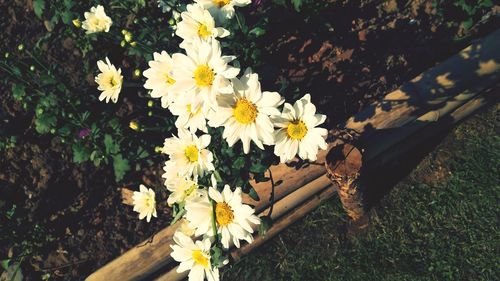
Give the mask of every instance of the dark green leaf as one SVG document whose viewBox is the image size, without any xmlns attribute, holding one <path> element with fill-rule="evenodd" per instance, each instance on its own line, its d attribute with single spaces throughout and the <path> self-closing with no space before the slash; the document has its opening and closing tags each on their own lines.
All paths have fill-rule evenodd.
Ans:
<svg viewBox="0 0 500 281">
<path fill-rule="evenodd" d="M 249 31 L 249 34 L 252 34 L 256 36 L 257 37 L 259 37 L 265 34 L 266 32 L 266 30 L 260 27 L 256 27 Z"/>
<path fill-rule="evenodd" d="M 303 2 L 303 0 L 291 0 L 292 4 L 297 12 L 300 12 Z"/>
<path fill-rule="evenodd" d="M 25 86 L 20 84 L 12 84 L 12 92 L 13 96 L 16 100 L 20 100 L 24 97 L 25 93 Z"/>
<path fill-rule="evenodd" d="M 45 1 L 43 0 L 34 0 L 33 2 L 33 6 L 34 12 L 37 17 L 41 19 L 43 14 L 43 12 L 45 8 Z"/>
<path fill-rule="evenodd" d="M 42 114 L 38 116 L 38 117 L 35 121 L 35 127 L 36 131 L 40 134 L 44 134 L 50 132 L 52 128 L 56 125 L 57 120 L 55 116 L 48 114 Z"/>
<path fill-rule="evenodd" d="M 82 144 L 80 143 L 76 143 L 72 145 L 73 155 L 73 161 L 76 163 L 82 163 L 88 160 L 89 160 L 90 154 L 90 149 L 89 149 Z"/>
<path fill-rule="evenodd" d="M 130 167 L 129 162 L 126 158 L 125 160 L 122 155 L 118 153 L 118 155 L 113 156 L 113 165 L 115 176 L 115 178 L 117 182 L 121 181 L 126 173 L 126 172 L 130 171 Z"/>
<path fill-rule="evenodd" d="M 268 216 L 260 216 L 261 222 L 259 226 L 259 235 L 264 236 L 265 236 L 269 228 L 272 227 L 273 223 L 272 219 Z"/>
<path fill-rule="evenodd" d="M 252 199 L 256 201 L 260 201 L 260 199 L 257 193 L 253 187 L 251 187 L 248 193 L 248 194 Z"/>
</svg>

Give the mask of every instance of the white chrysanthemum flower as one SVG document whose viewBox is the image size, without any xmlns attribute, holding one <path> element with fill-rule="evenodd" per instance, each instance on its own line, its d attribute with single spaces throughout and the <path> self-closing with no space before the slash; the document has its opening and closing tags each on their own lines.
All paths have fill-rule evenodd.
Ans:
<svg viewBox="0 0 500 281">
<path fill-rule="evenodd" d="M 174 54 L 173 57 L 176 66 L 176 70 L 173 74 L 176 82 L 173 86 L 177 92 L 182 92 L 189 97 L 192 108 L 197 108 L 201 105 L 203 111 L 207 111 L 211 108 L 216 109 L 217 106 L 216 97 L 219 93 L 228 94 L 233 92 L 232 87 L 229 79 L 235 78 L 239 72 L 239 68 L 233 67 L 227 64 L 234 60 L 235 56 L 222 56 L 220 44 L 217 40 L 213 39 L 210 41 L 204 41 L 196 40 L 186 48 L 187 55 L 179 54 Z"/>
<path fill-rule="evenodd" d="M 206 238 L 201 241 L 192 242 L 194 241 L 192 239 L 181 232 L 177 231 L 174 235 L 173 239 L 176 244 L 170 247 L 174 250 L 171 254 L 172 258 L 181 263 L 177 269 L 178 273 L 184 272 L 190 270 L 188 277 L 188 281 L 203 281 L 205 278 L 209 281 L 219 281 L 219 271 L 217 267 L 211 267 L 211 258 L 210 253 L 211 243 L 210 238 Z"/>
<path fill-rule="evenodd" d="M 191 5 L 187 5 L 187 11 L 182 13 L 181 12 L 182 21 L 177 24 L 176 35 L 182 38 L 186 42 L 190 42 L 195 39 L 204 40 L 210 40 L 217 37 L 222 38 L 227 36 L 230 34 L 229 31 L 221 27 L 215 27 L 215 23 L 214 19 L 209 12 L 199 5 L 189 4 Z"/>
<path fill-rule="evenodd" d="M 175 166 L 175 162 L 168 161 L 164 167 L 165 173 L 162 177 L 166 178 L 165 183 L 166 188 L 167 186 L 167 190 L 171 192 L 167 200 L 168 205 L 171 206 L 176 203 L 180 203 L 184 202 L 189 199 L 196 197 L 197 191 L 199 187 L 197 182 L 190 179 L 184 176 L 178 174 Z"/>
<path fill-rule="evenodd" d="M 155 60 L 149 62 L 148 64 L 150 68 L 144 71 L 143 74 L 147 79 L 144 85 L 144 88 L 151 90 L 150 95 L 154 98 L 161 98 L 161 104 L 163 108 L 168 108 L 171 103 L 175 100 L 177 96 L 173 89 L 172 85 L 176 82 L 172 77 L 173 77 L 172 73 L 174 68 L 174 64 L 173 60 L 165 50 L 160 53 L 155 52 L 153 55 Z"/>
<path fill-rule="evenodd" d="M 216 20 L 221 23 L 229 19 L 233 18 L 235 11 L 235 6 L 240 7 L 246 6 L 251 3 L 251 0 L 195 0 L 196 4 L 197 3 L 209 11 Z"/>
<path fill-rule="evenodd" d="M 139 213 L 139 219 L 143 219 L 146 218 L 147 222 L 150 222 L 152 216 L 157 217 L 155 194 L 153 190 L 148 188 L 141 184 L 139 193 L 135 190 L 132 197 L 134 206 L 133 210 Z"/>
<path fill-rule="evenodd" d="M 195 179 L 204 175 L 206 171 L 214 170 L 213 159 L 213 153 L 205 148 L 210 144 L 211 136 L 207 134 L 202 135 L 199 137 L 184 129 L 178 129 L 178 137 L 174 136 L 170 138 L 165 139 L 164 146 L 161 152 L 168 154 L 170 158 L 169 162 L 173 162 L 180 176 L 192 177 Z"/>
<path fill-rule="evenodd" d="M 98 61 L 97 64 L 98 68 L 101 72 L 95 77 L 95 81 L 98 85 L 98 90 L 103 91 L 99 97 L 100 102 L 105 99 L 107 104 L 110 99 L 115 103 L 116 103 L 122 87 L 123 81 L 123 77 L 121 74 L 121 69 L 117 69 L 114 65 L 110 63 L 109 59 L 106 57 L 105 59 L 106 63 L 102 60 Z"/>
<path fill-rule="evenodd" d="M 321 114 L 316 114 L 316 108 L 311 102 L 309 93 L 307 94 L 293 105 L 286 103 L 280 116 L 273 117 L 274 125 L 279 128 L 275 133 L 275 147 L 274 151 L 275 155 L 279 156 L 282 163 L 286 162 L 293 159 L 297 153 L 304 160 L 316 161 L 317 157 L 318 149 L 326 149 L 327 145 L 324 138 L 328 133 L 326 129 L 315 127 L 324 123 L 326 116 Z"/>
<path fill-rule="evenodd" d="M 232 95 L 221 95 L 217 97 L 218 105 L 218 109 L 210 118 L 209 125 L 213 127 L 224 126 L 224 131 L 223 136 L 227 141 L 230 147 L 240 139 L 243 144 L 244 153 L 249 153 L 250 147 L 250 142 L 253 141 L 260 149 L 264 149 L 263 144 L 270 145 L 274 145 L 274 127 L 269 116 L 279 115 L 280 111 L 276 108 L 284 102 L 278 92 L 261 92 L 261 87 L 256 73 L 252 73 L 248 67 L 241 79 L 232 79 L 234 92 Z"/>
<path fill-rule="evenodd" d="M 206 133 L 207 133 L 206 118 L 207 113 L 202 110 L 201 104 L 196 107 L 192 107 L 190 98 L 185 96 L 180 96 L 169 108 L 172 114 L 178 116 L 175 125 L 178 129 L 179 128 L 189 129 L 191 133 L 195 133 L 198 129 Z"/>
<path fill-rule="evenodd" d="M 84 15 L 85 19 L 82 23 L 82 27 L 86 32 L 88 34 L 99 32 L 108 32 L 112 24 L 111 18 L 107 16 L 102 5 L 100 5 L 91 8 L 90 12 L 85 12 Z"/>
<path fill-rule="evenodd" d="M 215 219 L 217 227 L 217 232 L 221 234 L 221 240 L 223 247 L 228 248 L 231 240 L 238 249 L 240 246 L 240 240 L 244 240 L 250 243 L 253 241 L 253 230 L 251 224 L 257 225 L 260 224 L 260 219 L 254 213 L 254 209 L 249 206 L 242 203 L 241 188 L 237 187 L 235 191 L 231 191 L 229 185 L 225 185 L 222 194 L 216 188 L 215 180 L 212 176 L 212 183 L 213 187 L 209 187 L 209 198 L 215 202 Z M 191 227 L 195 228 L 195 235 L 204 235 L 213 236 L 212 219 L 213 221 L 213 208 L 212 204 L 208 198 L 200 197 L 200 200 L 192 201 L 188 202 L 185 207 L 186 211 L 186 218 L 189 222 Z"/>
</svg>

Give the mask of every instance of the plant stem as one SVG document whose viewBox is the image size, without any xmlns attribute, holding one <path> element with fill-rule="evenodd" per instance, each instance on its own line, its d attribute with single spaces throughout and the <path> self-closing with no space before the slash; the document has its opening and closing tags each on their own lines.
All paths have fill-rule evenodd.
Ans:
<svg viewBox="0 0 500 281">
<path fill-rule="evenodd" d="M 270 201 L 270 208 L 269 212 L 267 216 L 270 217 L 271 217 L 274 205 L 275 193 L 275 183 L 273 177 L 272 172 L 270 168 L 268 168 L 269 174 L 270 174 L 270 178 L 272 186 Z"/>
</svg>

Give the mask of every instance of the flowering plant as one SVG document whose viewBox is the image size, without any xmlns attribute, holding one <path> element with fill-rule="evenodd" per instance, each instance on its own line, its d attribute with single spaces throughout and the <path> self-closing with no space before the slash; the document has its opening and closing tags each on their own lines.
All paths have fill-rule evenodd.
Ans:
<svg viewBox="0 0 500 281">
<path fill-rule="evenodd" d="M 220 40 L 231 38 L 231 25 L 227 23 L 236 16 L 235 9 L 251 4 L 251 0 L 197 0 L 178 15 L 174 33 L 182 39 L 178 52 L 159 50 L 154 53 L 148 69 L 144 71 L 145 80 L 144 87 L 149 90 L 151 97 L 160 99 L 162 107 L 176 117 L 177 134 L 167 137 L 161 150 L 168 158 L 164 166 L 164 185 L 170 193 L 166 203 L 173 208 L 173 223 L 182 220 L 181 226 L 175 235 L 172 256 L 179 263 L 178 272 L 189 271 L 189 280 L 219 280 L 219 267 L 229 262 L 224 254 L 231 246 L 240 247 L 241 241 L 252 242 L 254 231 L 261 222 L 253 208 L 242 201 L 242 192 L 251 193 L 251 187 L 248 183 L 249 175 L 233 174 L 234 168 L 243 169 L 251 159 L 271 159 L 267 164 L 251 165 L 248 171 L 260 176 L 276 158 L 284 164 L 297 156 L 304 160 L 315 160 L 319 149 L 326 149 L 325 137 L 328 130 L 317 127 L 325 122 L 326 116 L 317 113 L 308 93 L 293 103 L 287 103 L 278 92 L 262 91 L 258 75 L 248 66 L 242 74 L 236 55 L 225 55 Z M 121 72 L 106 58 L 106 64 L 102 61 L 98 62 L 100 72 L 96 79 L 102 93 L 99 99 L 117 101 L 122 82 Z M 134 210 L 138 212 L 140 219 L 156 216 L 156 203 L 154 191 L 141 185 L 141 190 L 134 193 Z M 228 164 L 227 159 L 233 159 L 240 152 L 235 161 Z M 268 152 L 273 145 L 274 157 Z"/>
</svg>

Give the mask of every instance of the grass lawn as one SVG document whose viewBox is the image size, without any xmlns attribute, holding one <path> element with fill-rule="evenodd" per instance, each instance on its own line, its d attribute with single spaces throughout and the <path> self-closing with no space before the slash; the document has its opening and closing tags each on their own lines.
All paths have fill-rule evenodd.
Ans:
<svg viewBox="0 0 500 281">
<path fill-rule="evenodd" d="M 371 212 L 371 223 L 367 231 L 353 236 L 344 235 L 340 229 L 348 221 L 336 196 L 252 254 L 250 258 L 244 259 L 224 272 L 223 280 L 440 280 L 497 280 L 500 275 L 500 243 L 499 220 L 500 185 L 499 181 L 500 159 L 499 114 L 500 106 L 495 105 L 465 122 L 452 131 L 436 149 L 422 161 L 414 171 L 394 188 Z"/>
</svg>

